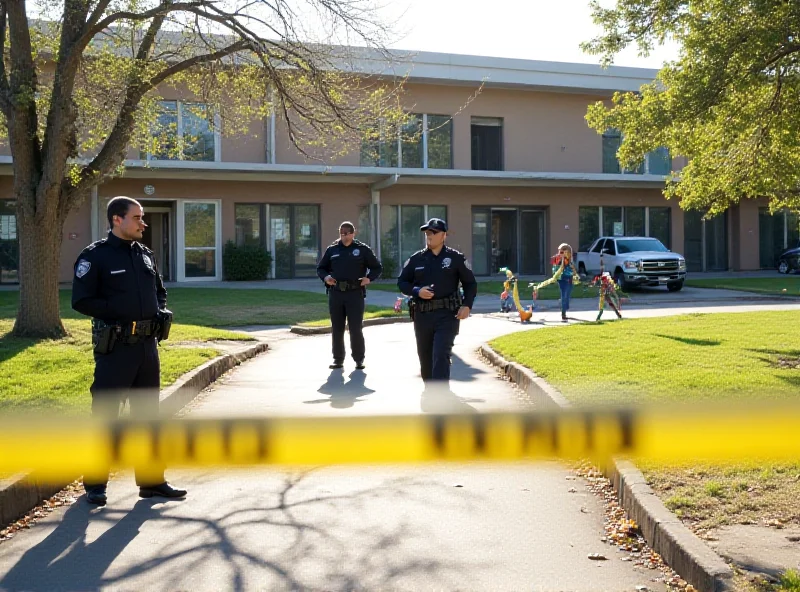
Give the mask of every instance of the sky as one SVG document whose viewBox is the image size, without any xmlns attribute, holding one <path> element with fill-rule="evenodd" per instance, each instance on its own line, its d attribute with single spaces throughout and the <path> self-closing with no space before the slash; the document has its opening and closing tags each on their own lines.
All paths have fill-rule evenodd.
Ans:
<svg viewBox="0 0 800 592">
<path fill-rule="evenodd" d="M 588 0 L 395 0 L 385 10 L 384 22 L 394 21 L 393 32 L 399 38 L 389 46 L 398 49 L 554 61 L 589 63 L 599 64 L 599 57 L 583 53 L 578 45 L 596 36 L 601 30 L 592 23 Z M 658 48 L 648 57 L 639 57 L 635 48 L 618 55 L 614 65 L 652 68 L 660 68 L 665 61 L 674 60 L 678 55 L 677 46 L 673 44 L 667 47 Z"/>
</svg>

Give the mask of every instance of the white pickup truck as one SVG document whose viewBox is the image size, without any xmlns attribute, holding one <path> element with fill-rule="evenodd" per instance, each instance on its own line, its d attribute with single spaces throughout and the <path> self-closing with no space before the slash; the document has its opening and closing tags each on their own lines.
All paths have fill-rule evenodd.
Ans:
<svg viewBox="0 0 800 592">
<path fill-rule="evenodd" d="M 600 237 L 585 251 L 578 252 L 576 259 L 579 273 L 593 276 L 600 273 L 602 260 L 602 270 L 610 273 L 622 290 L 632 286 L 652 286 L 665 285 L 669 291 L 678 291 L 682 289 L 686 274 L 686 263 L 684 257 L 667 249 L 659 240 L 651 237 Z"/>
</svg>

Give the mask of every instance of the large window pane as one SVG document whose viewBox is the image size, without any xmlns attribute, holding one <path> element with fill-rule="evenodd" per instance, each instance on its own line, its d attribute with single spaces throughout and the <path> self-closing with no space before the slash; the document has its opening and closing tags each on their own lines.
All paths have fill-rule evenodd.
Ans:
<svg viewBox="0 0 800 592">
<path fill-rule="evenodd" d="M 370 211 L 373 205 L 364 205 L 359 207 L 359 214 L 357 224 L 357 229 L 356 233 L 359 240 L 366 243 L 371 246 L 374 246 L 374 239 L 372 230 L 372 226 L 370 218 Z"/>
<path fill-rule="evenodd" d="M 670 174 L 672 166 L 671 156 L 668 149 L 665 147 L 661 147 L 647 154 L 649 174 L 666 176 Z"/>
<path fill-rule="evenodd" d="M 0 283 L 18 282 L 19 253 L 17 227 L 16 221 L 15 202 L 8 200 L 0 200 Z"/>
<path fill-rule="evenodd" d="M 422 122 L 422 115 L 411 115 L 408 121 L 404 123 L 401 130 L 402 148 L 402 166 L 405 168 L 423 168 L 423 162 Z"/>
<path fill-rule="evenodd" d="M 291 245 L 291 217 L 290 206 L 284 205 L 271 205 L 269 210 L 270 216 L 270 247 L 275 263 L 275 278 L 280 279 L 291 278 L 292 266 L 293 253 Z"/>
<path fill-rule="evenodd" d="M 488 275 L 488 248 L 490 227 L 489 229 L 490 212 L 485 211 L 473 211 L 472 216 L 472 239 L 473 255 L 472 260 L 473 272 L 477 275 Z"/>
<path fill-rule="evenodd" d="M 602 136 L 602 155 L 603 173 L 620 173 L 620 167 L 617 158 L 617 152 L 621 143 L 621 137 L 619 131 L 615 130 L 607 130 Z"/>
<path fill-rule="evenodd" d="M 724 271 L 728 269 L 727 248 L 727 220 L 726 213 L 724 213 L 705 221 L 706 271 Z"/>
<path fill-rule="evenodd" d="M 183 140 L 183 159 L 193 161 L 215 161 L 215 138 L 209 119 L 211 115 L 207 106 L 197 103 L 181 103 L 182 134 Z"/>
<path fill-rule="evenodd" d="M 649 236 L 656 238 L 662 242 L 666 247 L 671 249 L 671 209 L 667 207 L 651 207 L 649 210 Z"/>
<path fill-rule="evenodd" d="M 400 268 L 398 265 L 404 261 L 399 261 L 398 227 L 397 206 L 386 205 L 382 205 L 380 209 L 381 221 L 381 252 L 380 257 L 385 269 L 385 277 L 398 277 Z"/>
<path fill-rule="evenodd" d="M 404 206 L 401 207 L 401 252 L 400 261 L 404 261 L 423 247 L 423 234 L 420 230 L 420 226 L 424 224 L 424 210 L 423 206 Z"/>
<path fill-rule="evenodd" d="M 437 169 L 452 169 L 452 119 L 450 116 L 434 115 L 428 115 L 428 137 L 427 141 L 428 155 L 428 168 Z"/>
<path fill-rule="evenodd" d="M 581 206 L 579 209 L 579 251 L 587 251 L 593 242 L 600 236 L 599 213 L 599 207 L 589 206 Z"/>
<path fill-rule="evenodd" d="M 184 203 L 185 221 L 185 245 L 187 248 L 192 247 L 215 247 L 216 243 L 216 209 L 217 205 L 213 203 Z"/>
<path fill-rule="evenodd" d="M 428 218 L 439 218 L 447 221 L 447 206 L 428 205 Z"/>
<path fill-rule="evenodd" d="M 259 204 L 235 204 L 235 241 L 238 246 L 261 246 L 262 242 L 261 223 L 261 211 L 263 206 Z"/>
<path fill-rule="evenodd" d="M 216 274 L 216 251 L 212 249 L 199 249 L 197 250 L 187 250 L 185 253 L 185 277 L 190 278 L 204 278 L 202 277 L 213 278 Z"/>
<path fill-rule="evenodd" d="M 759 259 L 760 267 L 769 269 L 775 266 L 783 241 L 783 215 L 781 214 L 774 216 L 770 214 L 769 208 L 759 208 Z M 780 244 L 777 244 L 777 234 L 780 234 Z M 780 233 L 778 233 L 779 222 L 780 220 Z"/>
<path fill-rule="evenodd" d="M 178 114 L 176 101 L 161 101 L 159 104 L 159 113 L 153 128 L 153 136 L 157 141 L 157 146 L 152 155 L 152 159 L 165 160 L 173 160 L 178 158 Z"/>
<path fill-rule="evenodd" d="M 295 277 L 315 277 L 317 262 L 320 256 L 319 249 L 320 240 L 319 223 L 319 208 L 315 206 L 294 206 L 295 256 Z"/>
<path fill-rule="evenodd" d="M 625 236 L 645 236 L 645 207 L 627 207 L 625 210 Z"/>
<path fill-rule="evenodd" d="M 785 247 L 788 248 L 794 248 L 800 246 L 800 215 L 796 212 L 786 212 L 787 228 L 787 241 Z"/>
<path fill-rule="evenodd" d="M 603 207 L 603 235 L 608 236 L 620 236 L 624 234 L 622 207 Z"/>
</svg>

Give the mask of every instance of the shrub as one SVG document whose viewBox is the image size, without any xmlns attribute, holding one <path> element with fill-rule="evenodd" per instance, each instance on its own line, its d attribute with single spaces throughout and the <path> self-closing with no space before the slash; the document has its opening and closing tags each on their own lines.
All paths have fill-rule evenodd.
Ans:
<svg viewBox="0 0 800 592">
<path fill-rule="evenodd" d="M 223 255 L 223 265 L 224 279 L 228 281 L 257 281 L 267 279 L 271 268 L 273 254 L 259 246 L 245 245 L 237 245 L 230 239 L 224 246 Z"/>
</svg>

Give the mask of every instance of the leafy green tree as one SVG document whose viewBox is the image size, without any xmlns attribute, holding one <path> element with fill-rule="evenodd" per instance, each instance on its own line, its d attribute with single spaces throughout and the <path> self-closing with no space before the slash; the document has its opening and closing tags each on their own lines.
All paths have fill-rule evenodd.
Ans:
<svg viewBox="0 0 800 592">
<path fill-rule="evenodd" d="M 63 224 L 67 214 L 81 205 L 95 186 L 119 174 L 128 150 L 188 159 L 204 148 L 197 138 L 175 138 L 175 118 L 166 113 L 162 99 L 192 96 L 195 129 L 207 129 L 199 120 L 204 116 L 212 127 L 219 117 L 223 134 L 244 134 L 247 124 L 276 112 L 284 122 L 293 145 L 313 158 L 316 150 L 330 154 L 358 145 L 364 123 L 399 119 L 398 95 L 401 84 L 350 73 L 349 64 L 363 56 L 329 42 L 339 38 L 374 50 L 384 62 L 387 30 L 377 19 L 372 0 L 58 0 L 0 0 L 0 42 L 5 50 L 0 65 L 0 113 L 13 160 L 13 185 L 20 245 L 20 301 L 14 334 L 43 337 L 64 335 L 58 307 L 58 269 Z M 308 42 L 313 32 L 324 34 L 319 43 Z"/>
<path fill-rule="evenodd" d="M 586 119 L 599 133 L 612 127 L 621 131 L 624 138 L 618 154 L 623 167 L 634 168 L 648 151 L 664 146 L 689 160 L 687 166 L 669 177 L 664 195 L 679 199 L 683 209 L 696 209 L 714 216 L 745 198 L 768 198 L 772 209 L 800 207 L 800 3 L 795 0 L 618 0 L 613 8 L 602 8 L 597 0 L 591 3 L 594 21 L 604 29 L 600 36 L 582 45 L 584 50 L 602 57 L 603 64 L 610 64 L 617 53 L 632 44 L 644 55 L 666 40 L 676 41 L 680 48 L 679 58 L 661 68 L 654 83 L 643 86 L 639 93 L 616 93 L 611 105 L 600 102 L 589 107 Z"/>
</svg>

